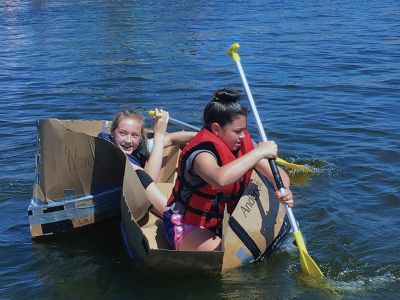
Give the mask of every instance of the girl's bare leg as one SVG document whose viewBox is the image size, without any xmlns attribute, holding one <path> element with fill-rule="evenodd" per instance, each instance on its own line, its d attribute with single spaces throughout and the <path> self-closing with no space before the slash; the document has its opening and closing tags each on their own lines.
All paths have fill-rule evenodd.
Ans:
<svg viewBox="0 0 400 300">
<path fill-rule="evenodd" d="M 187 250 L 208 251 L 217 251 L 221 250 L 222 241 L 220 237 L 216 236 L 213 232 L 205 228 L 195 228 L 184 237 L 181 242 L 179 246 L 178 250 Z"/>
</svg>

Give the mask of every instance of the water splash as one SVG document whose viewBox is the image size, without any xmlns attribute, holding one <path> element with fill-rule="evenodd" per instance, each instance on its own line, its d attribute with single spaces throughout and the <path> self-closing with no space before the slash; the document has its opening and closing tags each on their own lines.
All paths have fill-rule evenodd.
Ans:
<svg viewBox="0 0 400 300">
<path fill-rule="evenodd" d="M 306 158 L 298 156 L 290 155 L 282 155 L 281 158 L 291 163 L 306 167 L 313 171 L 315 173 L 309 173 L 305 172 L 300 169 L 289 168 L 285 168 L 285 169 L 290 177 L 292 183 L 296 185 L 304 185 L 308 184 L 311 177 L 312 176 L 317 174 L 318 175 L 334 176 L 339 174 L 339 170 L 333 163 L 323 160 L 316 158 Z"/>
<path fill-rule="evenodd" d="M 332 289 L 340 295 L 345 295 L 347 296 L 352 295 L 360 297 L 364 296 L 366 297 L 382 289 L 387 289 L 389 284 L 400 283 L 400 278 L 389 271 L 383 274 L 374 276 L 365 276 L 361 275 L 356 278 L 352 280 L 346 281 L 338 280 L 334 278 L 329 280 L 330 286 Z M 342 271 L 345 273 L 347 271 Z"/>
</svg>

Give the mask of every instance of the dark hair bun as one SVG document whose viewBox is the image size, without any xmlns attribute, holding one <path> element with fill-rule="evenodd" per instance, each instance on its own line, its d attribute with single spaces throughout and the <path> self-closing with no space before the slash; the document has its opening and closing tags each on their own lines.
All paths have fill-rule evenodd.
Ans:
<svg viewBox="0 0 400 300">
<path fill-rule="evenodd" d="M 236 102 L 240 100 L 240 91 L 231 89 L 220 89 L 216 91 L 215 91 L 213 95 L 213 101 L 223 103 L 227 103 Z"/>
</svg>

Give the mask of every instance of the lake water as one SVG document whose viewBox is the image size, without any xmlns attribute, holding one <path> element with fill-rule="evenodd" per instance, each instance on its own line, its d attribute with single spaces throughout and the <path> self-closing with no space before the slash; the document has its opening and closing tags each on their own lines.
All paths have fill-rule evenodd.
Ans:
<svg viewBox="0 0 400 300">
<path fill-rule="evenodd" d="M 281 157 L 313 167 L 317 172 L 312 176 L 292 175 L 296 204 L 294 212 L 307 243 L 308 250 L 328 279 L 332 288 L 345 299 L 393 299 L 398 297 L 400 286 L 400 195 L 399 191 L 400 107 L 400 6 L 398 1 L 215 1 L 113 1 L 41 1 L 3 0 L 0 7 L 0 299 L 161 299 L 205 299 L 320 299 L 334 296 L 306 283 L 300 272 L 298 254 L 290 247 L 283 247 L 266 260 L 219 278 L 175 277 L 172 269 L 170 278 L 140 276 L 130 266 L 119 236 L 118 223 L 104 224 L 86 231 L 40 242 L 33 242 L 30 237 L 27 210 L 32 192 L 36 147 L 36 118 L 108 119 L 120 108 L 135 108 L 144 112 L 157 106 L 169 110 L 172 117 L 200 126 L 202 110 L 214 90 L 220 87 L 243 88 L 235 65 L 225 53 L 232 42 L 240 42 L 242 63 L 268 136 L 278 143 Z M 250 118 L 249 129 L 256 136 L 254 121 Z"/>
</svg>

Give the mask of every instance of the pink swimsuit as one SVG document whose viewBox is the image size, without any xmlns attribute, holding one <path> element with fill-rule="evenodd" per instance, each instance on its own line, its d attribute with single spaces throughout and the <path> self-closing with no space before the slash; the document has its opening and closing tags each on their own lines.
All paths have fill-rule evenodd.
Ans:
<svg viewBox="0 0 400 300">
<path fill-rule="evenodd" d="M 178 249 L 183 238 L 185 236 L 198 226 L 196 226 L 188 224 L 183 223 L 182 219 L 183 217 L 182 215 L 178 213 L 174 213 L 171 217 L 171 222 L 174 226 L 174 239 L 175 249 Z"/>
</svg>

